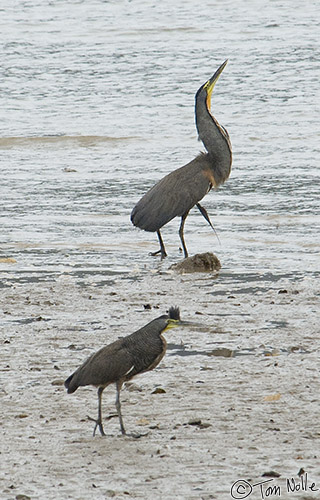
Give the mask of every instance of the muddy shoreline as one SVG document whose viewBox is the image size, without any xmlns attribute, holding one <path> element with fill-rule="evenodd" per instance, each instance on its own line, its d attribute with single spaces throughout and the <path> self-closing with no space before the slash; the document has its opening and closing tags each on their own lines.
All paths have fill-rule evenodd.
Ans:
<svg viewBox="0 0 320 500">
<path fill-rule="evenodd" d="M 1 496 L 9 500 L 23 494 L 33 498 L 145 498 L 229 499 L 231 485 L 238 479 L 250 480 L 252 484 L 261 481 L 263 472 L 276 471 L 281 475 L 274 482 L 283 483 L 282 498 L 292 498 L 285 490 L 284 477 L 296 476 L 301 467 L 317 480 L 319 465 L 318 380 L 317 375 L 319 340 L 319 282 L 316 276 L 294 279 L 279 277 L 272 282 L 263 280 L 259 274 L 244 287 L 245 276 L 235 275 L 232 287 L 226 273 L 217 276 L 200 274 L 181 276 L 166 271 L 113 277 L 109 284 L 91 276 L 89 281 L 70 274 L 29 281 L 8 283 L 0 289 L 4 326 L 2 333 L 1 441 L 5 466 L 1 473 Z M 138 440 L 120 435 L 118 421 L 113 418 L 105 423 L 106 438 L 92 436 L 92 422 L 87 421 L 86 415 L 95 416 L 97 407 L 95 388 L 82 388 L 71 396 L 66 394 L 62 382 L 88 355 L 107 343 L 138 328 L 168 309 L 169 305 L 179 305 L 183 318 L 199 322 L 199 327 L 175 330 L 167 335 L 168 351 L 158 368 L 152 372 L 139 376 L 122 392 L 123 412 L 128 430 L 147 434 Z M 105 416 L 114 413 L 115 389 L 111 386 L 104 392 L 103 407 Z"/>
</svg>

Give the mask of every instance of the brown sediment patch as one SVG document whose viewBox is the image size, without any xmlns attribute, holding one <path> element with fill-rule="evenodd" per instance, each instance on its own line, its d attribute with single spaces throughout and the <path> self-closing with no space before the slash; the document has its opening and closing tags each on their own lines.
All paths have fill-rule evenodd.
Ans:
<svg viewBox="0 0 320 500">
<path fill-rule="evenodd" d="M 199 254 L 195 254 L 194 256 L 188 257 L 179 262 L 172 265 L 169 269 L 177 272 L 183 274 L 183 273 L 206 272 L 210 272 L 219 271 L 221 268 L 221 264 L 217 256 L 210 252 Z"/>
</svg>

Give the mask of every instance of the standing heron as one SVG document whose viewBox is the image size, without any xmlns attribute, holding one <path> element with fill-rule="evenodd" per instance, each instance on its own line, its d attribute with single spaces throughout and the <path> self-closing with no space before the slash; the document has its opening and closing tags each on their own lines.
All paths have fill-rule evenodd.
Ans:
<svg viewBox="0 0 320 500">
<path fill-rule="evenodd" d="M 191 208 L 196 205 L 205 218 L 212 227 L 209 217 L 205 208 L 200 205 L 199 201 L 210 191 L 212 187 L 216 188 L 227 180 L 231 172 L 232 155 L 231 144 L 228 133 L 224 127 L 220 125 L 216 119 L 210 112 L 212 91 L 220 75 L 227 64 L 227 59 L 208 81 L 200 87 L 195 96 L 195 118 L 198 134 L 208 153 L 202 153 L 186 165 L 165 176 L 146 193 L 132 210 L 131 219 L 133 225 L 150 232 L 157 232 L 160 245 L 160 249 L 151 255 L 161 254 L 162 259 L 167 255 L 160 230 L 167 223 L 177 216 L 181 217 L 179 234 L 185 258 L 189 256 L 184 239 L 184 224 Z"/>
<path fill-rule="evenodd" d="M 101 406 L 103 390 L 110 384 L 115 383 L 117 392 L 116 401 L 116 407 L 120 423 L 121 434 L 126 434 L 121 413 L 120 394 L 122 384 L 135 376 L 153 369 L 158 365 L 165 354 L 167 345 L 165 339 L 162 335 L 165 331 L 181 324 L 179 308 L 171 307 L 168 313 L 155 319 L 137 331 L 102 348 L 90 357 L 71 375 L 66 380 L 64 384 L 68 393 L 73 393 L 81 386 L 92 385 L 98 387 L 98 416 L 97 420 L 88 417 L 95 422 L 94 435 L 98 426 L 101 435 L 105 435 L 102 422 L 102 410 Z"/>
</svg>

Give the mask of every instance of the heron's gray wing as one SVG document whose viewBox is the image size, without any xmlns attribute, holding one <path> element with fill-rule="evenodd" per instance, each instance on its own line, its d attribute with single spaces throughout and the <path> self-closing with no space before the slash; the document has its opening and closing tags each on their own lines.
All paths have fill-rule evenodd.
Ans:
<svg viewBox="0 0 320 500">
<path fill-rule="evenodd" d="M 186 213 L 199 201 L 203 198 L 210 188 L 211 184 L 208 174 L 209 170 L 207 156 L 202 154 L 186 165 L 172 172 L 163 178 L 144 195 L 134 208 L 131 214 L 131 220 L 134 225 L 147 231 L 156 231 L 175 217 L 180 216 Z"/>
<path fill-rule="evenodd" d="M 107 385 L 120 379 L 126 375 L 132 368 L 133 364 L 133 358 L 123 346 L 123 341 L 120 339 L 104 347 L 90 357 L 66 380 L 65 384 L 69 393 L 74 392 L 79 386 L 92 385 L 96 386 Z"/>
</svg>

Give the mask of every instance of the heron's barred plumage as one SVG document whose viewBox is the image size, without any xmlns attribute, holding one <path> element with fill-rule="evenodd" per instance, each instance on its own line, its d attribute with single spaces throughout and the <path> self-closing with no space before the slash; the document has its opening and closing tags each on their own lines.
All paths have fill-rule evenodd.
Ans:
<svg viewBox="0 0 320 500">
<path fill-rule="evenodd" d="M 99 403 L 99 411 L 101 411 L 101 397 L 103 389 L 113 382 L 117 384 L 118 397 L 123 382 L 130 380 L 135 376 L 141 373 L 151 370 L 157 366 L 165 354 L 166 350 L 166 342 L 162 334 L 170 322 L 179 324 L 180 318 L 180 312 L 178 307 L 170 307 L 169 312 L 153 320 L 146 325 L 135 332 L 125 337 L 121 338 L 102 348 L 91 356 L 72 374 L 66 379 L 65 383 L 68 393 L 73 393 L 81 386 L 92 385 L 98 387 Z M 98 418 L 97 423 L 102 434 L 103 432 L 102 423 Z M 119 413 L 121 430 L 123 430 L 122 417 Z"/>
</svg>

